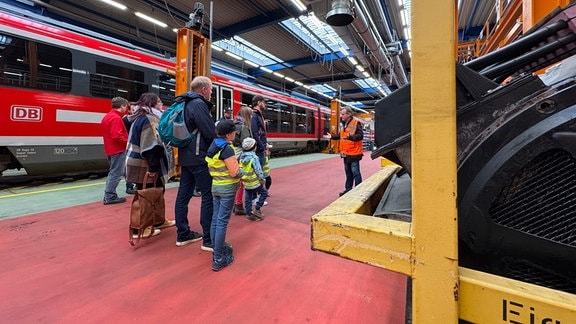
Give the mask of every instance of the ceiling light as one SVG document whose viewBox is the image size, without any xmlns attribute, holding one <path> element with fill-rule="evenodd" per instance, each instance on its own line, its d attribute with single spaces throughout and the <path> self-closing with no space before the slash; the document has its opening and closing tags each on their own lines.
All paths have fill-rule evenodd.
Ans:
<svg viewBox="0 0 576 324">
<path fill-rule="evenodd" d="M 286 75 L 285 79 L 290 82 L 294 82 L 295 80 L 287 76 Z"/>
<path fill-rule="evenodd" d="M 249 65 L 253 66 L 254 67 L 259 67 L 259 65 L 249 60 L 245 60 L 245 62 Z"/>
<path fill-rule="evenodd" d="M 159 26 L 163 28 L 167 27 L 167 24 L 158 20 L 148 16 L 144 14 L 139 12 L 135 12 L 135 15 L 141 18 Z"/>
<path fill-rule="evenodd" d="M 122 10 L 126 10 L 127 8 L 126 6 L 115 1 L 111 0 L 100 0 L 100 1 L 108 4 Z"/>
<path fill-rule="evenodd" d="M 358 63 L 354 57 L 351 56 L 347 57 L 347 58 L 352 65 L 357 65 Z"/>
<path fill-rule="evenodd" d="M 304 84 L 301 82 L 299 81 L 295 81 L 293 82 L 299 86 L 303 86 Z"/>
<path fill-rule="evenodd" d="M 281 78 L 282 78 L 286 77 L 282 74 L 277 72 L 273 72 L 273 74 Z"/>
<path fill-rule="evenodd" d="M 223 51 L 223 49 L 215 45 L 211 44 L 211 49 L 215 50 L 219 52 Z"/>
<path fill-rule="evenodd" d="M 235 54 L 230 52 L 226 52 L 225 54 L 235 59 L 239 60 L 243 60 L 243 58 Z"/>
<path fill-rule="evenodd" d="M 307 8 L 306 7 L 300 0 L 291 0 L 292 3 L 301 11 L 306 11 Z"/>
<path fill-rule="evenodd" d="M 260 69 L 266 72 L 270 73 L 274 72 L 272 70 L 262 66 L 261 65 Z"/>
<path fill-rule="evenodd" d="M 326 21 L 329 25 L 336 26 L 345 26 L 350 24 L 354 19 L 351 9 L 351 5 L 349 0 L 332 0 L 332 10 L 328 12 L 326 17 Z"/>
</svg>

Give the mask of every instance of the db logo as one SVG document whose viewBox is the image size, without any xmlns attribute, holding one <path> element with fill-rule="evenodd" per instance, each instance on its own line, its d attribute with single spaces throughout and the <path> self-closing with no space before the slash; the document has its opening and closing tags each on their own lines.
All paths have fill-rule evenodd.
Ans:
<svg viewBox="0 0 576 324">
<path fill-rule="evenodd" d="M 12 105 L 11 108 L 11 120 L 16 121 L 42 121 L 42 107 L 32 107 Z"/>
</svg>

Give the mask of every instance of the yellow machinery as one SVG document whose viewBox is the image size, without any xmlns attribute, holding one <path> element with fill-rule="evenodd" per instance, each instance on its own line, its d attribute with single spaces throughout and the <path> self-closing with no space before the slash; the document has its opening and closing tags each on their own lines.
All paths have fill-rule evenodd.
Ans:
<svg viewBox="0 0 576 324">
<path fill-rule="evenodd" d="M 412 222 L 371 217 L 398 167 L 387 166 L 317 214 L 312 217 L 312 248 L 405 274 L 412 278 L 412 319 L 414 323 L 458 323 L 459 319 L 473 323 L 548 323 L 553 324 L 576 323 L 576 295 L 461 267 L 458 256 L 458 229 L 456 153 L 456 86 L 454 56 L 456 43 L 455 30 L 456 1 L 451 0 L 412 2 L 412 73 L 411 116 Z"/>
<path fill-rule="evenodd" d="M 211 53 L 210 40 L 202 35 L 199 31 L 187 27 L 178 29 L 177 37 L 176 58 L 176 63 L 174 71 L 169 71 L 175 75 L 175 92 L 176 96 L 180 95 L 190 90 L 190 83 L 195 76 L 210 76 Z M 174 160 L 176 165 L 176 169 L 174 173 L 175 178 L 180 176 L 180 169 L 178 165 L 178 149 L 174 147 Z"/>
<path fill-rule="evenodd" d="M 330 121 L 329 132 L 332 134 L 337 134 L 339 131 L 339 117 L 340 103 L 336 100 L 332 100 L 330 104 Z M 328 147 L 321 153 L 328 153 L 332 154 L 335 153 L 339 153 L 339 140 L 330 140 Z"/>
</svg>

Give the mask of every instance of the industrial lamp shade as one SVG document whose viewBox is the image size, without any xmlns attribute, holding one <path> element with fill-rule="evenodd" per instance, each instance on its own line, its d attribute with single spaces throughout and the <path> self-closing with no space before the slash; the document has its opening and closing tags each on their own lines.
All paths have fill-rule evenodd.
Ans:
<svg viewBox="0 0 576 324">
<path fill-rule="evenodd" d="M 354 19 L 353 14 L 351 10 L 351 5 L 349 0 L 333 0 L 332 5 L 332 10 L 328 12 L 326 17 L 326 21 L 329 25 L 336 26 L 345 26 L 351 23 Z"/>
</svg>

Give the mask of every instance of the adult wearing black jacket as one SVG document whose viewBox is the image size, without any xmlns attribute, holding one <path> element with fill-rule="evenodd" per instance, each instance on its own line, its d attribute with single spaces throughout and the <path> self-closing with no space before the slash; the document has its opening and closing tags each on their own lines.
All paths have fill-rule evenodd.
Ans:
<svg viewBox="0 0 576 324">
<path fill-rule="evenodd" d="M 177 246 L 183 246 L 202 239 L 203 243 L 201 249 L 209 251 L 213 250 L 210 235 L 210 229 L 213 211 L 213 199 L 211 190 L 212 184 L 212 178 L 209 172 L 207 163 L 205 159 L 208 148 L 216 136 L 214 123 L 210 112 L 212 107 L 211 99 L 212 83 L 209 77 L 199 76 L 193 79 L 191 83 L 192 99 L 185 104 L 185 121 L 190 133 L 198 129 L 196 137 L 188 146 L 179 149 L 179 163 L 181 167 L 180 181 L 175 204 L 175 217 L 177 229 Z M 188 219 L 188 205 L 196 187 L 201 192 L 200 223 L 203 234 L 198 233 L 190 230 Z"/>
<path fill-rule="evenodd" d="M 256 141 L 256 155 L 258 156 L 261 166 L 264 166 L 266 162 L 266 156 L 270 156 L 269 147 L 267 141 L 267 134 L 265 120 L 263 115 L 266 108 L 266 103 L 264 98 L 260 95 L 255 95 L 252 100 L 253 112 L 251 123 L 251 129 L 253 137 Z M 272 181 L 269 174 L 266 178 L 266 182 L 265 186 L 269 191 Z"/>
</svg>

